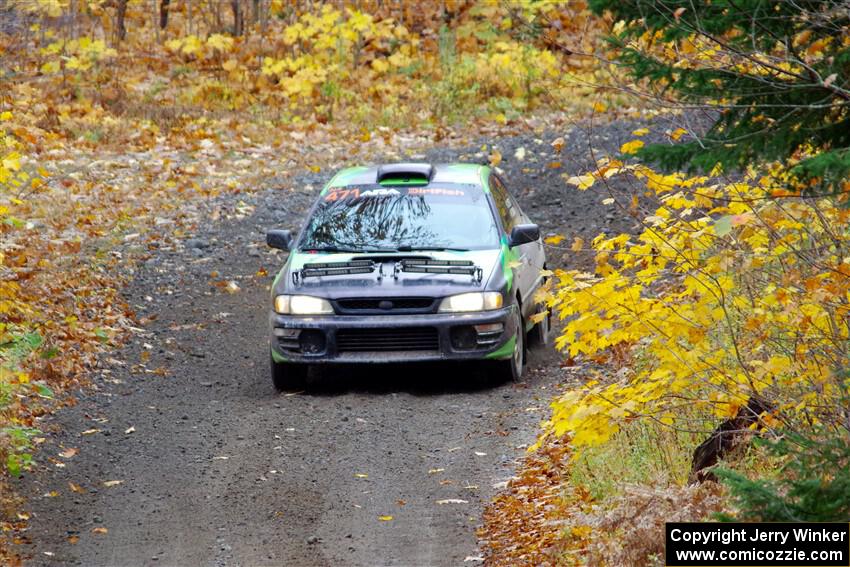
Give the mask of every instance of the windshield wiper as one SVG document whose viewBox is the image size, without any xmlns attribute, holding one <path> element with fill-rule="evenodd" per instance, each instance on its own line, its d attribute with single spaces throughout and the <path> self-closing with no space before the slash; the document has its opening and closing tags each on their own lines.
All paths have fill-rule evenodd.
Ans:
<svg viewBox="0 0 850 567">
<path fill-rule="evenodd" d="M 402 252 L 423 251 L 454 251 L 465 252 L 470 250 L 466 248 L 451 247 L 441 246 L 419 246 L 404 245 L 396 247 L 396 251 Z"/>
</svg>

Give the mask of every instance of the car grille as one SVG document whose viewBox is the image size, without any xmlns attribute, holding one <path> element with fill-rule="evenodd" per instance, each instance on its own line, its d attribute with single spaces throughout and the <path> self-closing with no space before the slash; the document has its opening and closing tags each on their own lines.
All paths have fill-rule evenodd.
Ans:
<svg viewBox="0 0 850 567">
<path fill-rule="evenodd" d="M 412 327 L 408 328 L 384 328 L 342 329 L 338 330 L 336 335 L 337 343 L 337 351 L 342 352 L 387 351 L 435 351 L 439 349 L 439 341 L 437 329 L 432 327 Z"/>
<path fill-rule="evenodd" d="M 365 314 L 370 313 L 374 314 L 413 313 L 426 313 L 433 312 L 434 298 L 422 297 L 404 297 L 400 298 L 356 298 L 340 299 L 336 301 L 337 311 L 342 314 Z"/>
</svg>

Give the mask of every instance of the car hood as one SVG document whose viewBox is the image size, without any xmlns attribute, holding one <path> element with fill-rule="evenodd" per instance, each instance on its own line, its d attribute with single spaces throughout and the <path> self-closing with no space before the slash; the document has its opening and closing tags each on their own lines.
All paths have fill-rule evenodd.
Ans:
<svg viewBox="0 0 850 567">
<path fill-rule="evenodd" d="M 501 249 L 466 251 L 442 251 L 383 253 L 341 253 L 319 254 L 294 251 L 275 280 L 272 294 L 303 294 L 335 299 L 358 297 L 441 297 L 471 291 L 489 289 L 488 284 L 501 269 Z M 481 279 L 467 274 L 415 273 L 396 270 L 396 265 L 403 260 L 425 260 L 470 262 L 481 270 Z M 299 277 L 299 271 L 312 265 L 369 260 L 378 265 L 378 269 L 369 273 Z"/>
</svg>

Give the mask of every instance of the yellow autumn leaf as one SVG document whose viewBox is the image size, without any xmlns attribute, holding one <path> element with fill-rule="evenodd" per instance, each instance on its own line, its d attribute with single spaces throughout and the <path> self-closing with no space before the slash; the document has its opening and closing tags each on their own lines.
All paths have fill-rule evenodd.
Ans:
<svg viewBox="0 0 850 567">
<path fill-rule="evenodd" d="M 231 50 L 234 44 L 234 40 L 232 37 L 217 33 L 212 35 L 207 39 L 206 44 L 209 47 L 223 52 Z"/>
<path fill-rule="evenodd" d="M 675 141 L 678 141 L 683 135 L 687 133 L 687 130 L 683 128 L 677 128 L 670 133 L 670 138 Z"/>
<path fill-rule="evenodd" d="M 572 176 L 567 179 L 567 183 L 574 185 L 580 190 L 586 190 L 594 184 L 595 180 L 594 176 L 589 174 L 578 176 Z"/>
<path fill-rule="evenodd" d="M 497 167 L 501 163 L 502 159 L 502 154 L 495 148 L 489 156 L 489 162 L 492 167 Z"/>
<path fill-rule="evenodd" d="M 641 129 L 637 129 L 632 132 L 632 135 L 637 136 L 643 136 L 649 133 L 649 129 L 647 128 L 639 128 Z"/>
<path fill-rule="evenodd" d="M 392 515 L 381 515 L 383 516 L 378 516 L 378 520 L 381 521 L 391 521 L 394 519 Z"/>
<path fill-rule="evenodd" d="M 560 234 L 556 235 L 550 236 L 544 239 L 544 243 L 552 245 L 556 245 L 562 242 L 566 237 Z"/>
<path fill-rule="evenodd" d="M 552 148 L 556 151 L 554 152 L 560 153 L 562 150 L 565 144 L 565 139 L 562 137 L 557 137 L 551 144 Z"/>
<path fill-rule="evenodd" d="M 577 252 L 582 250 L 584 245 L 584 240 L 580 237 L 576 236 L 571 246 L 571 250 Z"/>
<path fill-rule="evenodd" d="M 42 65 L 40 69 L 42 73 L 47 74 L 58 73 L 61 69 L 61 65 L 59 61 L 48 61 Z"/>
<path fill-rule="evenodd" d="M 627 154 L 633 154 L 635 153 L 644 146 L 644 142 L 641 140 L 634 140 L 623 144 L 620 148 L 620 152 Z"/>
<path fill-rule="evenodd" d="M 371 63 L 372 69 L 379 73 L 385 73 L 389 68 L 389 64 L 386 60 L 382 59 L 374 59 Z"/>
</svg>

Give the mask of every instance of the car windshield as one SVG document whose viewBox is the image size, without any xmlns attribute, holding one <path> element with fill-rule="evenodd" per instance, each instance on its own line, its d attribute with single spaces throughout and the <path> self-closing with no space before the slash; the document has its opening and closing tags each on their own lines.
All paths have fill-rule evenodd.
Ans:
<svg viewBox="0 0 850 567">
<path fill-rule="evenodd" d="M 438 186 L 415 187 L 370 185 L 333 188 L 323 195 L 309 222 L 299 246 L 300 250 L 317 250 L 334 251 L 450 249 L 468 250 L 498 247 L 498 231 L 486 197 L 479 186 L 456 184 L 443 184 Z"/>
</svg>

